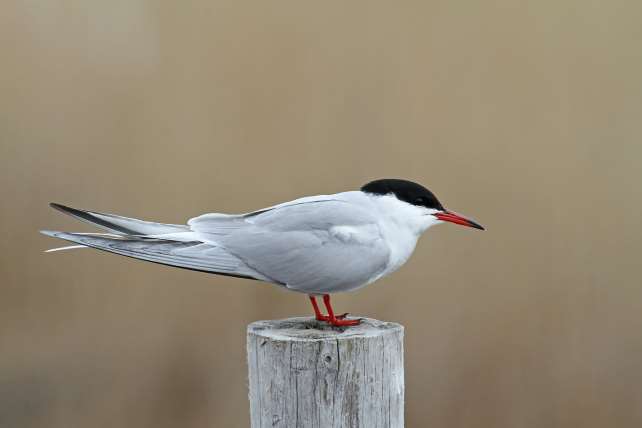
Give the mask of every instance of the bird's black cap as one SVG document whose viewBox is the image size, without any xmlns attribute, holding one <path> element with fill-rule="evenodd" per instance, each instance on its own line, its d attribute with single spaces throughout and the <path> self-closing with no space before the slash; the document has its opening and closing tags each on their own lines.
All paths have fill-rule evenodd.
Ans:
<svg viewBox="0 0 642 428">
<path fill-rule="evenodd" d="M 421 185 L 411 181 L 400 179 L 379 179 L 362 186 L 361 191 L 368 193 L 380 195 L 394 194 L 400 200 L 414 205 L 421 206 L 432 209 L 445 210 L 442 205 L 431 191 Z"/>
</svg>

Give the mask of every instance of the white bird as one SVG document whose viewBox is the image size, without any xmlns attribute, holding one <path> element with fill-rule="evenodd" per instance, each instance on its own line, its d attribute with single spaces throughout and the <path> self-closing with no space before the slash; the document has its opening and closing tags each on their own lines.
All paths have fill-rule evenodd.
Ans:
<svg viewBox="0 0 642 428">
<path fill-rule="evenodd" d="M 347 314 L 335 315 L 330 302 L 330 293 L 357 290 L 395 271 L 405 263 L 413 252 L 419 237 L 430 227 L 443 222 L 450 222 L 483 230 L 482 225 L 444 208 L 431 191 L 416 183 L 398 179 L 381 179 L 366 184 L 360 190 L 306 197 L 244 214 L 205 214 L 188 220 L 186 225 L 156 223 L 114 215 L 76 209 L 52 203 L 52 207 L 108 231 L 109 233 L 72 233 L 52 231 L 41 231 L 46 235 L 70 241 L 77 244 L 63 249 L 90 247 L 139 259 L 192 270 L 264 281 L 309 295 L 316 318 L 336 326 L 357 325 L 360 319 L 346 319 Z M 322 296 L 328 314 L 323 316 L 316 302 L 316 296 Z"/>
</svg>

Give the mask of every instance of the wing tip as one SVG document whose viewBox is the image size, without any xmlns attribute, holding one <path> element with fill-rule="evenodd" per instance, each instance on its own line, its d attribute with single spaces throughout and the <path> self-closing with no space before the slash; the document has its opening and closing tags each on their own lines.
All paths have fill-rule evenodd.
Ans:
<svg viewBox="0 0 642 428">
<path fill-rule="evenodd" d="M 52 237 L 58 237 L 59 233 L 60 234 L 64 232 L 49 230 L 40 230 L 39 232 L 44 235 Z"/>
<path fill-rule="evenodd" d="M 62 212 L 66 214 L 74 215 L 81 211 L 71 207 L 58 203 L 54 202 L 50 202 L 49 205 L 50 207 Z"/>
</svg>

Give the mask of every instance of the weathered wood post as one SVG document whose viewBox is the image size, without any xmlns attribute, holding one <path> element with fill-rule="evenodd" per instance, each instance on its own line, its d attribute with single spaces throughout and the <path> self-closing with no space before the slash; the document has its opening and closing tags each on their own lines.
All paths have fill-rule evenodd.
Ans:
<svg viewBox="0 0 642 428">
<path fill-rule="evenodd" d="M 291 319 L 254 322 L 247 327 L 247 343 L 249 374 L 249 396 L 252 428 L 277 427 L 303 427 L 336 428 L 351 427 L 374 428 L 403 428 L 404 422 L 403 325 L 364 318 L 360 326 L 336 328 L 310 318 L 291 318 Z"/>
</svg>

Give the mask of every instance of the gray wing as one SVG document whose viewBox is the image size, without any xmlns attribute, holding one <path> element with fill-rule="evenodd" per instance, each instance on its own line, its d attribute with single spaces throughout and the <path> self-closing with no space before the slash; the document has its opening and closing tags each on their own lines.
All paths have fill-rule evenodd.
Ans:
<svg viewBox="0 0 642 428">
<path fill-rule="evenodd" d="M 323 200 L 287 205 L 250 215 L 245 220 L 249 225 L 221 238 L 218 242 L 252 268 L 275 282 L 281 283 L 294 290 L 315 294 L 352 290 L 375 280 L 385 269 L 389 260 L 389 249 L 382 238 L 375 217 L 357 204 L 339 200 Z"/>
<path fill-rule="evenodd" d="M 152 239 L 113 235 L 72 233 L 51 231 L 41 231 L 43 234 L 97 249 L 142 260 L 187 269 L 230 276 L 267 281 L 270 280 L 247 266 L 244 262 L 221 247 L 201 242 L 179 242 L 170 240 Z"/>
<path fill-rule="evenodd" d="M 189 227 L 184 225 L 167 224 L 147 221 L 106 213 L 78 209 L 55 203 L 50 203 L 51 207 L 76 218 L 82 221 L 117 234 L 124 235 L 148 235 L 174 233 L 179 233 L 189 231 Z"/>
<path fill-rule="evenodd" d="M 56 204 L 51 205 L 66 213 L 115 233 L 101 235 L 43 231 L 47 235 L 67 240 L 85 246 L 139 259 L 188 269 L 261 280 L 287 286 L 291 289 L 308 293 L 321 293 L 350 290 L 376 280 L 388 265 L 389 249 L 382 238 L 375 218 L 358 204 L 349 202 L 359 197 L 360 192 L 347 192 L 342 194 L 307 197 L 246 214 L 235 215 L 207 214 L 190 220 L 187 225 L 174 225 L 150 222 L 115 215 L 75 209 Z"/>
</svg>

